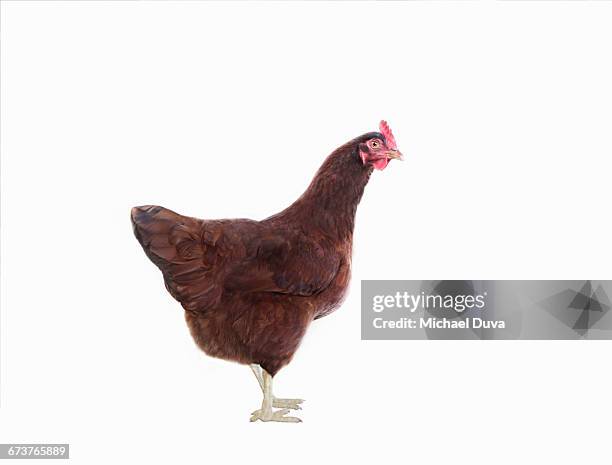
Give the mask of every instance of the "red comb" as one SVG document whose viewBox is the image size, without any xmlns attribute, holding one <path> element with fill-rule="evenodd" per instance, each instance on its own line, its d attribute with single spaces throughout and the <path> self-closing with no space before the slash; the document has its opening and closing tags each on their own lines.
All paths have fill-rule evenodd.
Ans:
<svg viewBox="0 0 612 465">
<path fill-rule="evenodd" d="M 388 125 L 387 121 L 382 120 L 379 125 L 380 132 L 382 133 L 386 140 L 387 144 L 387 146 L 391 149 L 397 149 L 397 147 L 395 139 L 391 130 Z"/>
</svg>

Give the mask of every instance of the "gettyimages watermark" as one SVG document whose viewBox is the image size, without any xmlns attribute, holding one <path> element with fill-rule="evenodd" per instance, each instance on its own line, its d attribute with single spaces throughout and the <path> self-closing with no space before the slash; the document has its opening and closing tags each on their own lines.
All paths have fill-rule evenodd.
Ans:
<svg viewBox="0 0 612 465">
<path fill-rule="evenodd" d="M 562 339 L 612 339 L 612 302 L 612 281 L 446 281 L 362 281 L 362 339 Z"/>
</svg>

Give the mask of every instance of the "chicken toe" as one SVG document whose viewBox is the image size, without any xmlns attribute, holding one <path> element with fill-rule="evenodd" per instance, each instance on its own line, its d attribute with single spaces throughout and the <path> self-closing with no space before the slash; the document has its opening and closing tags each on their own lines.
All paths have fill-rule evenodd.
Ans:
<svg viewBox="0 0 612 465">
<path fill-rule="evenodd" d="M 302 420 L 297 417 L 286 416 L 290 409 L 285 409 L 277 410 L 275 411 L 271 409 L 266 410 L 262 408 L 252 413 L 250 420 L 252 422 L 259 420 L 266 422 L 271 421 L 280 422 L 300 423 Z"/>
<path fill-rule="evenodd" d="M 285 399 L 273 398 L 273 407 L 277 408 L 286 409 L 301 410 L 300 404 L 305 401 L 302 399 Z"/>
</svg>

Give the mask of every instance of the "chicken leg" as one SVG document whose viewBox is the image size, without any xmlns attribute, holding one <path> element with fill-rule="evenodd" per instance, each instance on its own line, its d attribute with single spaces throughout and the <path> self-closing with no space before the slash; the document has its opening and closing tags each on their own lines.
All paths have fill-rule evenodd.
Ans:
<svg viewBox="0 0 612 465">
<path fill-rule="evenodd" d="M 304 401 L 300 399 L 276 399 L 272 393 L 272 376 L 257 365 L 250 365 L 259 383 L 263 393 L 262 408 L 253 412 L 250 421 L 254 421 L 258 420 L 265 421 L 292 422 L 296 423 L 301 422 L 300 418 L 284 416 L 289 413 L 289 409 L 300 409 L 299 404 Z M 271 407 L 281 408 L 281 410 L 274 411 Z"/>
<path fill-rule="evenodd" d="M 273 399 L 272 406 L 276 408 L 287 408 L 297 410 L 301 409 L 300 404 L 305 401 L 302 399 L 290 399 L 276 398 L 273 394 L 272 399 Z M 257 379 L 262 391 L 265 395 L 264 384 L 262 372 L 265 372 L 259 365 L 255 364 L 251 364 L 250 366 Z"/>
</svg>

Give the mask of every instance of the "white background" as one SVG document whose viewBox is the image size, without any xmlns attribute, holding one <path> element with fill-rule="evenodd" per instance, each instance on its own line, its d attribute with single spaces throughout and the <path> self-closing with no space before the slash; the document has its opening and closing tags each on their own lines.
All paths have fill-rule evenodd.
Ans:
<svg viewBox="0 0 612 465">
<path fill-rule="evenodd" d="M 597 2 L 479 2 L 341 3 L 238 3 L 2 2 L 2 270 L 0 442 L 70 442 L 73 464 L 138 463 L 332 463 L 338 461 L 388 463 L 610 463 L 610 342 L 524 342 L 360 341 L 359 284 L 362 279 L 611 279 L 610 178 L 612 147 L 612 3 Z M 134 240 L 128 218 L 130 206 L 153 203 L 202 218 L 235 217 L 263 218 L 284 208 L 301 193 L 325 156 L 343 142 L 375 128 L 382 117 L 389 120 L 406 160 L 374 174 L 358 211 L 352 291 L 341 310 L 313 325 L 294 361 L 275 378 L 279 396 L 305 398 L 302 425 L 248 423 L 249 413 L 260 405 L 260 389 L 248 368 L 204 356 L 191 341 L 179 305 L 164 291 L 161 275 Z"/>
</svg>

